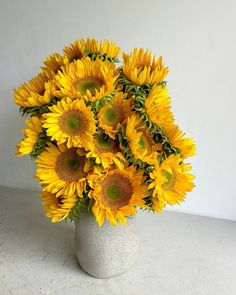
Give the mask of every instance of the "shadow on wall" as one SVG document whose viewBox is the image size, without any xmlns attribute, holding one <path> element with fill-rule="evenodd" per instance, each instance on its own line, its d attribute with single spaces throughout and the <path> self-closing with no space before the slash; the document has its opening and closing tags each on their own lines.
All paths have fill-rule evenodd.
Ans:
<svg viewBox="0 0 236 295">
<path fill-rule="evenodd" d="M 29 156 L 21 157 L 16 157 L 15 153 L 16 151 L 15 147 L 21 138 L 23 138 L 22 130 L 25 126 L 24 121 L 26 117 L 22 118 L 19 112 L 19 107 L 15 105 L 12 97 L 13 95 L 13 89 L 4 89 L 2 92 L 2 96 L 5 102 L 4 101 L 3 107 L 0 108 L 0 112 L 1 122 L 4 122 L 4 124 L 0 124 L 0 161 L 1 165 L 0 172 L 0 186 L 13 187 L 25 188 L 32 189 L 38 189 L 37 183 L 33 176 L 34 176 L 35 170 L 34 165 Z"/>
</svg>

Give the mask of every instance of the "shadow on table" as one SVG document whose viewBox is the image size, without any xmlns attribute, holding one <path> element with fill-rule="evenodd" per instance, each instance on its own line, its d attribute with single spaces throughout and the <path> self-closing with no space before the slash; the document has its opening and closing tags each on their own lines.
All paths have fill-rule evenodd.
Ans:
<svg viewBox="0 0 236 295">
<path fill-rule="evenodd" d="M 47 268 L 50 262 L 69 268 L 73 272 L 80 272 L 84 273 L 80 267 L 77 261 L 74 248 L 74 224 L 69 221 L 67 222 L 51 223 L 49 218 L 45 217 L 45 213 L 43 212 L 41 202 L 38 196 L 38 192 L 3 188 L 1 191 L 0 198 L 0 254 L 8 253 L 17 259 L 30 259 L 30 263 L 40 260 L 41 262 L 45 261 Z"/>
</svg>

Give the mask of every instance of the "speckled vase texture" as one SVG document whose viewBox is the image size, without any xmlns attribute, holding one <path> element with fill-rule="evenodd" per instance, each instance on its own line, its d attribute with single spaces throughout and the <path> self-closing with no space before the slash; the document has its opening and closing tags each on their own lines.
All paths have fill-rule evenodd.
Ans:
<svg viewBox="0 0 236 295">
<path fill-rule="evenodd" d="M 119 223 L 115 226 L 113 226 L 107 221 L 105 221 L 102 227 L 99 227 L 94 218 L 91 214 L 85 213 L 80 218 L 75 220 L 75 248 L 78 261 L 82 269 L 87 273 L 98 278 L 106 278 L 116 276 L 128 270 L 135 262 L 138 256 L 139 240 L 135 217 L 133 218 L 127 218 L 127 225 L 125 226 Z"/>
</svg>

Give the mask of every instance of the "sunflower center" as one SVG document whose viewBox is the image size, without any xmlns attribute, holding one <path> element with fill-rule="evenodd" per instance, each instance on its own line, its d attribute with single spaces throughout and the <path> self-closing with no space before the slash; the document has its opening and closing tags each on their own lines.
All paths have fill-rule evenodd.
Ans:
<svg viewBox="0 0 236 295">
<path fill-rule="evenodd" d="M 168 172 L 170 171 L 164 170 L 163 169 L 162 174 L 166 179 L 166 181 L 162 184 L 162 188 L 165 189 L 169 189 L 173 188 L 174 184 L 175 186 L 175 181 L 176 179 L 174 171 L 172 169 L 172 173 Z"/>
<path fill-rule="evenodd" d="M 107 122 L 112 123 L 115 119 L 116 121 L 117 115 L 117 114 L 115 110 L 111 107 L 109 107 L 105 112 L 105 113 L 104 115 Z"/>
<path fill-rule="evenodd" d="M 85 125 L 83 121 L 84 121 L 83 115 L 78 111 L 68 111 L 61 116 L 59 120 L 59 124 L 62 130 L 69 135 L 76 135 L 81 132 L 81 129 L 82 131 L 84 125 Z"/>
<path fill-rule="evenodd" d="M 77 117 L 73 117 L 73 116 L 69 118 L 68 119 L 66 123 L 68 128 L 72 131 L 78 130 L 80 125 L 80 119 Z"/>
<path fill-rule="evenodd" d="M 102 180 L 100 184 L 102 189 L 100 195 L 102 203 L 107 207 L 108 207 L 114 210 L 122 207 L 127 205 L 129 202 L 132 196 L 133 192 L 133 188 L 131 183 L 129 179 L 125 176 L 119 173 L 113 173 L 115 174 L 108 175 Z"/>
<path fill-rule="evenodd" d="M 86 94 L 87 90 L 89 90 L 92 95 L 95 95 L 97 89 L 98 92 L 103 85 L 104 85 L 103 81 L 102 81 L 96 77 L 86 77 L 81 79 L 76 82 L 75 86 L 82 94 Z"/>
<path fill-rule="evenodd" d="M 138 142 L 138 148 L 140 151 L 144 151 L 146 146 L 146 140 L 144 136 L 141 136 Z"/>
<path fill-rule="evenodd" d="M 107 136 L 103 135 L 96 135 L 94 138 L 96 144 L 96 148 L 101 152 L 108 152 L 117 153 L 119 150 L 118 143 L 114 140 L 113 140 Z"/>
<path fill-rule="evenodd" d="M 76 149 L 77 148 L 71 148 L 61 153 L 57 159 L 56 164 L 56 173 L 58 174 L 59 178 L 67 182 L 72 182 L 77 181 L 81 178 L 85 176 L 86 174 L 83 170 L 85 162 L 85 157 L 82 157 L 77 154 Z"/>
<path fill-rule="evenodd" d="M 141 128 L 141 129 L 137 130 L 142 132 L 142 135 L 141 135 L 137 144 L 137 149 L 138 147 L 139 152 L 143 153 L 146 149 L 149 154 L 152 150 L 152 146 L 153 144 L 151 136 L 145 131 L 147 130 L 145 130 Z"/>
<path fill-rule="evenodd" d="M 114 200 L 114 201 L 120 198 L 120 194 L 121 192 L 118 186 L 114 185 L 111 185 L 107 187 L 107 195 L 110 200 Z"/>
<path fill-rule="evenodd" d="M 123 119 L 124 121 L 124 116 L 122 108 L 118 105 L 113 105 L 106 108 L 104 112 L 104 117 L 106 124 L 113 126 L 114 128 L 116 127 L 118 123 L 122 123 Z"/>
<path fill-rule="evenodd" d="M 70 169 L 74 171 L 78 170 L 80 165 L 80 161 L 79 163 L 78 159 L 71 157 L 73 158 L 69 158 L 67 162 Z"/>
</svg>

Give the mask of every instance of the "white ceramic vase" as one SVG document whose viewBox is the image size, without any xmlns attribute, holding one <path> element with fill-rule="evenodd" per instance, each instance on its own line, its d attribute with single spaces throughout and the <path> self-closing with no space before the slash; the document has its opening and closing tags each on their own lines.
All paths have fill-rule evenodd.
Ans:
<svg viewBox="0 0 236 295">
<path fill-rule="evenodd" d="M 118 275 L 129 269 L 135 262 L 137 258 L 139 245 L 139 238 L 137 229 L 135 216 L 134 218 L 127 218 L 127 225 L 125 226 L 119 223 L 117 226 L 112 226 L 109 222 L 105 221 L 102 227 L 99 227 L 91 213 L 85 212 L 80 218 L 75 220 L 75 248 L 78 261 L 82 269 L 87 273 L 98 278 L 106 278 Z"/>
</svg>

